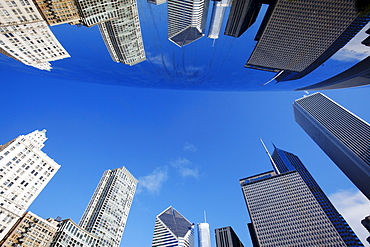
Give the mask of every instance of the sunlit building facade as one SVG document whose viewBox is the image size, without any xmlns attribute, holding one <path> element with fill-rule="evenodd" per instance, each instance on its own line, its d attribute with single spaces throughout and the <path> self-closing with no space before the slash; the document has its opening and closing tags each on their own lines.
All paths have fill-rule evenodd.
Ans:
<svg viewBox="0 0 370 247">
<path fill-rule="evenodd" d="M 156 217 L 153 239 L 152 243 L 152 247 L 194 247 L 194 225 L 191 223 L 175 209 L 170 206 Z"/>
<path fill-rule="evenodd" d="M 314 70 L 328 59 L 354 37 L 370 20 L 370 16 L 360 16 L 355 6 L 355 0 L 331 0 L 309 1 L 299 0 L 293 1 L 277 0 L 270 3 L 271 8 L 267 11 L 256 37 L 257 43 L 245 67 L 275 72 L 279 72 L 278 76 L 274 79 L 278 81 L 295 80 L 303 77 Z"/>
<path fill-rule="evenodd" d="M 168 36 L 169 40 L 178 46 L 181 47 L 191 43 L 198 39 L 203 37 L 207 19 L 209 0 L 168 0 Z"/>
<path fill-rule="evenodd" d="M 44 19 L 50 26 L 67 23 L 72 24 L 80 24 L 80 18 L 75 0 L 52 0 L 54 1 L 46 0 L 34 0 L 35 3 Z"/>
<path fill-rule="evenodd" d="M 198 232 L 198 247 L 211 247 L 210 234 L 209 224 L 207 223 L 199 223 L 197 224 Z"/>
<path fill-rule="evenodd" d="M 29 134 L 20 136 L 5 144 L 0 146 L 0 234 L 0 239 L 3 239 L 10 229 L 23 214 L 51 179 L 61 166 L 48 156 L 41 150 L 44 146 L 44 142 L 47 140 L 45 130 L 41 131 L 37 130 Z"/>
<path fill-rule="evenodd" d="M 117 17 L 116 19 L 104 22 L 99 24 L 99 29 L 108 50 L 112 59 L 116 62 L 120 62 L 129 65 L 134 65 L 141 62 L 146 60 L 146 57 L 142 37 L 138 13 L 137 5 L 135 0 L 130 0 L 126 3 L 128 6 L 117 11 L 116 15 Z"/>
<path fill-rule="evenodd" d="M 359 189 L 369 200 L 370 198 L 370 188 L 369 184 L 370 178 L 370 125 L 366 122 L 335 102 L 326 96 L 320 93 L 315 93 L 297 100 L 293 103 L 294 116 L 296 121 L 303 129 Z"/>
<path fill-rule="evenodd" d="M 53 34 L 41 15 L 33 1 L 29 0 L 15 0 L 13 1 L 5 1 L 0 3 L 0 52 L 7 56 L 15 59 L 27 65 L 43 70 L 51 70 L 52 68 L 49 62 L 58 60 L 70 57 L 66 50 L 62 46 Z"/>
<path fill-rule="evenodd" d="M 274 170 L 239 180 L 240 182 L 249 213 L 253 226 L 253 231 L 251 234 L 255 239 L 259 246 L 354 246 L 363 246 L 359 240 L 342 217 L 336 210 L 325 195 L 307 170 L 297 156 L 288 152 L 275 148 L 272 158 Z M 304 218 L 304 224 L 301 223 Z"/>
<path fill-rule="evenodd" d="M 137 180 L 124 166 L 113 170 L 109 170 L 105 171 L 87 207 L 80 221 L 79 226 L 89 232 L 96 236 L 100 239 L 100 245 L 106 247 L 118 247 L 120 244 L 134 195 L 136 190 Z"/>
<path fill-rule="evenodd" d="M 232 228 L 233 227 L 227 226 L 229 227 L 224 227 L 216 229 L 215 228 L 216 247 L 244 247 L 242 243 Z"/>
<path fill-rule="evenodd" d="M 168 0 L 147 0 L 147 2 L 152 4 L 159 5 L 164 3 Z"/>
<path fill-rule="evenodd" d="M 24 214 L 16 223 L 8 233 L 5 238 L 0 241 L 0 246 L 5 247 L 38 246 L 49 246 L 57 229 L 58 222 L 51 219 L 44 219 L 29 211 L 24 213 Z"/>
</svg>

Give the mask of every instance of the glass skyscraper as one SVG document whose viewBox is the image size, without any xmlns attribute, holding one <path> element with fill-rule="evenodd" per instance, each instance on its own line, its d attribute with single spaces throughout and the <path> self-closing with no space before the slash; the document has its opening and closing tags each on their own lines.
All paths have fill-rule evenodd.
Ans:
<svg viewBox="0 0 370 247">
<path fill-rule="evenodd" d="M 298 157 L 291 153 L 279 149 L 275 147 L 272 157 L 272 161 L 274 170 L 239 180 L 240 182 L 254 230 L 251 234 L 254 238 L 254 246 L 363 246 L 357 237 L 342 217 L 337 211 L 312 177 Z"/>
<path fill-rule="evenodd" d="M 369 184 L 370 178 L 370 125 L 326 96 L 320 93 L 316 93 L 296 100 L 293 106 L 295 120 L 304 130 L 347 176 L 359 189 L 369 200 L 370 198 L 370 188 Z"/>
<path fill-rule="evenodd" d="M 156 217 L 153 239 L 152 243 L 152 247 L 194 247 L 194 225 L 191 223 L 175 209 L 171 206 L 170 206 Z"/>
</svg>

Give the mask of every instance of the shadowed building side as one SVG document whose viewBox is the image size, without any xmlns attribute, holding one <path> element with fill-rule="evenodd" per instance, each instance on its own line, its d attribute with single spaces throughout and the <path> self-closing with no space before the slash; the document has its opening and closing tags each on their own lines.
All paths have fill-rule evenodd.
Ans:
<svg viewBox="0 0 370 247">
<path fill-rule="evenodd" d="M 226 227 L 224 227 L 216 229 L 215 228 L 216 247 L 244 247 L 242 243 L 232 228 L 233 227 L 228 226 Z"/>
</svg>

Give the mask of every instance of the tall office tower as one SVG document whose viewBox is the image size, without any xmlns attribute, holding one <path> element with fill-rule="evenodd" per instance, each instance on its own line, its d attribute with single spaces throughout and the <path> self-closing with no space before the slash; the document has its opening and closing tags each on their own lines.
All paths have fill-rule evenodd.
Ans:
<svg viewBox="0 0 370 247">
<path fill-rule="evenodd" d="M 40 150 L 44 147 L 44 143 L 47 139 L 45 134 L 46 130 L 40 131 L 37 130 L 29 134 L 20 136 L 3 145 L 0 145 L 0 225 L 0 239 L 3 239 L 6 234 L 15 223 L 23 214 L 38 195 L 51 179 L 60 167 L 57 163 L 43 152 Z"/>
<path fill-rule="evenodd" d="M 152 243 L 152 247 L 194 247 L 194 225 L 190 222 L 176 210 L 170 206 L 162 212 L 156 217 L 153 239 Z"/>
<path fill-rule="evenodd" d="M 259 246 L 330 246 L 363 246 L 356 236 L 342 217 L 333 206 L 301 162 L 297 156 L 282 150 L 275 148 L 272 158 L 274 170 L 239 180 L 240 182 L 249 213 L 253 226 L 248 229 L 254 228 L 250 235 L 255 237 Z M 305 223 L 301 224 L 303 218 Z"/>
<path fill-rule="evenodd" d="M 293 107 L 295 120 L 303 129 L 346 175 L 359 189 L 369 200 L 370 198 L 370 188 L 369 184 L 370 178 L 370 125 L 332 100 L 320 93 L 316 93 L 294 101 Z"/>
<path fill-rule="evenodd" d="M 54 1 L 46 0 L 34 0 L 34 1 L 40 12 L 43 17 L 49 26 L 67 23 L 72 24 L 80 24 L 80 17 L 78 11 L 77 6 L 74 0 L 52 0 Z"/>
<path fill-rule="evenodd" d="M 208 38 L 214 39 L 218 39 L 219 35 L 222 25 L 226 9 L 231 3 L 231 0 L 220 0 L 222 1 L 213 0 L 213 7 L 211 21 L 208 34 Z"/>
<path fill-rule="evenodd" d="M 295 90 L 301 91 L 312 90 L 318 91 L 316 90 L 323 90 L 336 89 L 354 87 L 362 86 L 370 84 L 370 56 L 369 56 L 345 71 L 341 73 L 326 80 L 316 83 L 312 85 L 300 88 Z"/>
<path fill-rule="evenodd" d="M 13 1 L 7 1 L 3 3 L 0 3 L 0 8 L 2 9 L 2 13 L 0 16 L 0 52 L 7 56 L 15 59 L 27 65 L 43 70 L 51 70 L 51 66 L 49 62 L 65 58 L 70 57 L 67 52 L 58 41 L 49 28 L 33 2 L 29 0 L 15 0 Z"/>
<path fill-rule="evenodd" d="M 204 32 L 207 18 L 209 0 L 168 0 L 168 37 L 170 41 L 171 41 L 180 47 L 184 46 L 204 36 Z"/>
<path fill-rule="evenodd" d="M 118 247 L 120 244 L 136 188 L 138 180 L 124 167 L 123 167 L 112 170 L 106 170 L 103 175 L 85 211 L 80 221 L 79 225 L 87 231 L 94 234 L 101 239 L 101 245 L 107 247 Z"/>
<path fill-rule="evenodd" d="M 233 227 L 227 226 L 229 227 L 224 227 L 216 229 L 215 228 L 216 246 L 219 247 L 244 247 L 242 243 L 232 228 Z"/>
<path fill-rule="evenodd" d="M 125 2 L 128 6 L 117 11 L 117 18 L 109 21 L 98 24 L 100 32 L 102 36 L 106 46 L 112 58 L 115 62 L 119 62 L 130 65 L 134 65 L 138 63 L 146 60 L 140 25 L 136 0 L 130 0 Z"/>
<path fill-rule="evenodd" d="M 358 16 L 354 0 L 329 0 L 309 1 L 299 0 L 293 1 L 281 0 L 277 0 L 271 3 L 259 30 L 256 37 L 257 43 L 255 48 L 245 66 L 245 67 L 275 72 L 279 72 L 275 78 L 278 81 L 294 80 L 301 78 L 314 70 L 341 48 L 365 26 L 370 21 L 370 16 Z"/>
<path fill-rule="evenodd" d="M 28 211 L 20 218 L 4 238 L 0 242 L 0 246 L 4 247 L 25 246 L 49 246 L 53 237 L 57 230 L 57 224 L 54 220 L 48 219 L 46 220 L 40 217 L 29 211 Z"/>
<path fill-rule="evenodd" d="M 210 234 L 209 224 L 205 222 L 203 223 L 199 223 L 197 224 L 198 230 L 198 247 L 211 247 Z"/>
<path fill-rule="evenodd" d="M 50 247 L 73 246 L 80 246 L 99 247 L 104 246 L 100 244 L 100 239 L 92 233 L 88 232 L 79 226 L 70 219 L 66 219 L 59 222 L 57 230 L 51 242 Z"/>
<path fill-rule="evenodd" d="M 230 36 L 239 37 L 255 22 L 261 7 L 264 0 L 233 0 L 225 30 L 224 34 Z"/>
<path fill-rule="evenodd" d="M 158 5 L 162 4 L 166 2 L 166 0 L 147 0 L 147 2 L 153 4 Z"/>
</svg>

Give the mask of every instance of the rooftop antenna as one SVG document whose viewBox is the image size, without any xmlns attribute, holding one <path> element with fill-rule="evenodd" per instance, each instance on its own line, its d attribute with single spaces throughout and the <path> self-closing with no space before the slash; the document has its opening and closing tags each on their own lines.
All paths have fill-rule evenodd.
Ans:
<svg viewBox="0 0 370 247">
<path fill-rule="evenodd" d="M 276 165 L 276 164 L 272 158 L 265 145 L 262 139 L 260 138 L 259 138 L 265 150 L 265 151 L 273 165 L 274 168 L 278 175 L 279 173 L 280 175 L 280 172 Z"/>
<path fill-rule="evenodd" d="M 264 86 L 268 84 L 278 77 L 279 76 L 285 71 L 283 70 L 282 70 L 271 79 L 265 83 L 260 86 Z"/>
<path fill-rule="evenodd" d="M 204 223 L 206 223 L 206 211 L 204 211 Z"/>
<path fill-rule="evenodd" d="M 213 39 L 212 47 L 214 47 L 214 46 L 216 39 Z"/>
</svg>

